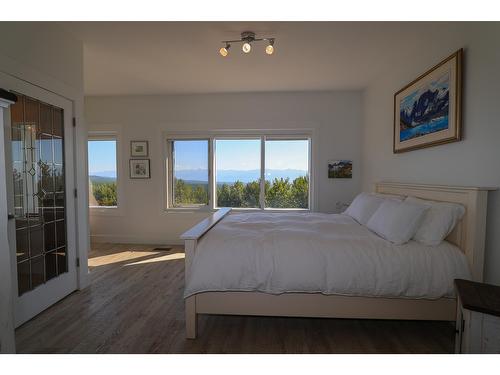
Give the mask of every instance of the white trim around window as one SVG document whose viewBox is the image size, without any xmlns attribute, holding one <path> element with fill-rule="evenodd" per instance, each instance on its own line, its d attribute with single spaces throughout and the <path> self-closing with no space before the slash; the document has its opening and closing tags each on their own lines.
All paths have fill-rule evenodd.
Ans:
<svg viewBox="0 0 500 375">
<path fill-rule="evenodd" d="M 117 205 L 108 207 L 104 206 L 89 206 L 89 214 L 92 216 L 123 216 L 123 203 L 122 199 L 123 195 L 123 180 L 121 150 L 122 145 L 121 134 L 121 130 L 119 126 L 108 125 L 101 127 L 107 130 L 93 130 L 88 132 L 88 138 L 87 143 L 92 140 L 99 141 L 112 140 L 116 142 L 116 162 L 117 176 L 116 180 L 117 186 Z"/>
<path fill-rule="evenodd" d="M 267 212 L 299 211 L 300 212 L 314 211 L 317 202 L 315 184 L 316 174 L 314 161 L 316 152 L 314 149 L 316 142 L 314 133 L 314 129 L 293 129 L 289 130 L 250 130 L 198 132 L 164 132 L 162 137 L 164 146 L 164 159 L 165 163 L 164 174 L 164 208 L 165 212 L 184 212 L 188 213 L 197 212 L 210 212 L 217 209 L 216 200 L 216 187 L 215 172 L 216 168 L 215 141 L 223 139 L 260 139 L 261 143 L 260 147 L 261 157 L 260 164 L 261 181 L 259 199 L 260 207 L 252 208 L 233 208 L 234 211 L 259 211 L 264 210 Z M 264 193 L 265 181 L 265 144 L 266 140 L 309 140 L 309 145 L 308 149 L 309 171 L 309 184 L 308 209 L 292 208 L 264 208 L 265 191 Z M 206 205 L 197 205 L 174 207 L 172 203 L 173 196 L 172 191 L 173 178 L 171 176 L 173 169 L 171 142 L 178 140 L 208 140 L 208 163 L 209 203 Z"/>
</svg>

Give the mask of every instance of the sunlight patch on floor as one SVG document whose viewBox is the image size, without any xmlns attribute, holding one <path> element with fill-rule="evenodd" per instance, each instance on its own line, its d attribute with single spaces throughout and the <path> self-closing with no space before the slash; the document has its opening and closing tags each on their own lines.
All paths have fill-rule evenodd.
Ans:
<svg viewBox="0 0 500 375">
<path fill-rule="evenodd" d="M 90 258 L 89 257 L 88 264 L 90 267 L 94 267 L 99 266 L 111 264 L 119 262 L 123 262 L 125 260 L 130 260 L 138 258 L 142 258 L 144 257 L 157 255 L 162 252 L 144 251 L 135 252 L 133 251 L 124 251 L 107 255 Z"/>
<path fill-rule="evenodd" d="M 125 266 L 137 265 L 151 263 L 180 259 L 184 259 L 186 254 L 182 253 L 172 253 L 174 254 L 169 254 L 162 256 L 143 260 L 131 263 L 126 264 Z"/>
</svg>

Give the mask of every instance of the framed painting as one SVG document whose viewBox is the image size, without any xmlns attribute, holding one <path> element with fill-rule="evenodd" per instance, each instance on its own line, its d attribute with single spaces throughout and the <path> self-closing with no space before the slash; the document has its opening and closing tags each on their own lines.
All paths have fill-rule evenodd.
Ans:
<svg viewBox="0 0 500 375">
<path fill-rule="evenodd" d="M 134 157 L 147 157 L 148 155 L 148 141 L 131 141 L 131 156 Z"/>
<path fill-rule="evenodd" d="M 461 140 L 461 104 L 462 94 L 461 90 L 462 78 L 462 48 L 403 88 L 394 95 L 394 114 L 393 153 L 399 153 Z"/>
<path fill-rule="evenodd" d="M 352 178 L 352 160 L 336 160 L 334 161 L 328 161 L 328 178 Z"/>
<path fill-rule="evenodd" d="M 130 159 L 130 178 L 133 179 L 148 179 L 151 177 L 150 174 L 150 160 L 148 159 Z"/>
</svg>

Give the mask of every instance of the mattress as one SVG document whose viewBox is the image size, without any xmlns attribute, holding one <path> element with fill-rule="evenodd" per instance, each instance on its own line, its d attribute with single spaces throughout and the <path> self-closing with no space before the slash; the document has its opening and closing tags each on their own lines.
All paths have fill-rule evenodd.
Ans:
<svg viewBox="0 0 500 375">
<path fill-rule="evenodd" d="M 191 270 L 186 283 L 185 297 L 207 291 L 255 291 L 273 294 L 297 292 L 337 295 L 423 299 L 454 298 L 453 279 L 458 278 L 470 279 L 470 272 L 465 255 L 455 246 L 445 241 L 437 247 L 430 247 L 411 241 L 403 245 L 395 245 L 378 236 L 346 215 L 313 213 L 251 213 L 229 214 L 205 235 L 198 243 Z"/>
</svg>

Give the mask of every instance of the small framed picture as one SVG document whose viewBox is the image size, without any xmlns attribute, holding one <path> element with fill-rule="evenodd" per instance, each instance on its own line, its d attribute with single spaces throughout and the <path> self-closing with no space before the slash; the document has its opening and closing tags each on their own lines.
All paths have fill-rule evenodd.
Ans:
<svg viewBox="0 0 500 375">
<path fill-rule="evenodd" d="M 150 160 L 148 159 L 130 159 L 130 178 L 133 179 L 148 179 L 151 177 L 150 174 Z"/>
<path fill-rule="evenodd" d="M 328 178 L 352 178 L 352 160 L 336 160 L 334 161 L 328 161 Z"/>
<path fill-rule="evenodd" d="M 147 157 L 148 155 L 148 141 L 131 141 L 131 156 L 134 157 Z"/>
</svg>

